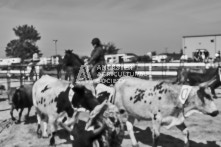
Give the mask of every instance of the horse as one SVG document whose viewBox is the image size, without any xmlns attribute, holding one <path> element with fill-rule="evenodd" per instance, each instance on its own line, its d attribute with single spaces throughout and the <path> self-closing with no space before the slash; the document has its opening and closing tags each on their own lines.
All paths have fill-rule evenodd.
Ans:
<svg viewBox="0 0 221 147">
<path fill-rule="evenodd" d="M 65 55 L 62 62 L 63 62 L 64 69 L 66 72 L 65 76 L 65 80 L 69 80 L 75 83 L 77 78 L 78 74 L 82 75 L 82 73 L 82 72 L 84 73 L 84 77 L 80 77 L 83 78 L 84 80 L 89 79 L 87 80 L 96 78 L 94 77 L 98 78 L 100 76 L 98 75 L 94 76 L 93 73 L 91 73 L 89 66 L 82 66 L 84 65 L 84 61 L 81 59 L 80 59 L 78 55 L 74 54 L 72 50 L 66 50 L 65 53 Z M 118 80 L 121 77 L 126 76 L 130 76 L 137 77 L 136 73 L 136 67 L 130 67 L 126 69 L 122 67 L 117 67 L 108 68 L 108 66 L 106 65 L 99 65 L 97 68 L 97 74 L 103 75 L 103 77 L 101 80 L 102 83 L 108 86 L 114 85 Z M 80 69 L 84 71 L 81 71 L 80 71 L 81 73 L 79 73 L 79 71 Z"/>
<path fill-rule="evenodd" d="M 73 50 L 65 50 L 65 55 L 62 61 L 63 65 L 63 69 L 65 72 L 65 80 L 68 80 L 73 82 L 73 84 L 76 80 L 80 69 L 83 64 L 84 66 L 84 61 L 80 59 L 80 58 L 77 54 L 73 53 Z"/>
</svg>

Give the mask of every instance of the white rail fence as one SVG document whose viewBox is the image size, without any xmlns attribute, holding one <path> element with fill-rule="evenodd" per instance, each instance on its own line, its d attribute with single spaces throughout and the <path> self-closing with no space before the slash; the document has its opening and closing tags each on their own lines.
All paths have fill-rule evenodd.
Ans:
<svg viewBox="0 0 221 147">
<path fill-rule="evenodd" d="M 107 68 L 113 68 L 111 69 L 118 68 L 131 70 L 129 69 L 135 69 L 138 76 L 149 76 L 149 78 L 152 78 L 152 76 L 175 76 L 177 75 L 177 71 L 176 70 L 180 67 L 202 68 L 216 67 L 220 66 L 219 65 L 219 63 L 125 63 L 121 64 L 107 64 Z M 0 74 L 8 74 L 6 75 L 15 74 L 20 74 L 27 75 L 30 73 L 30 69 L 27 68 L 26 70 L 0 70 Z M 38 69 L 40 69 L 40 68 L 36 66 L 37 73 L 38 73 Z"/>
<path fill-rule="evenodd" d="M 148 76 L 151 80 L 153 76 L 176 76 L 177 74 L 177 69 L 180 67 L 189 67 L 197 69 L 205 68 L 214 67 L 214 68 L 219 66 L 219 63 L 129 63 L 125 64 L 107 64 L 108 68 L 115 68 L 132 69 L 136 69 L 136 74 L 139 76 Z"/>
</svg>

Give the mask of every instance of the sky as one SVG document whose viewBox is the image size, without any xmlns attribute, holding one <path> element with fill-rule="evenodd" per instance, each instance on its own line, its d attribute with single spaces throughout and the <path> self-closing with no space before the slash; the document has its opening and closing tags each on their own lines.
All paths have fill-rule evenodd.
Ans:
<svg viewBox="0 0 221 147">
<path fill-rule="evenodd" d="M 182 47 L 182 36 L 196 35 L 221 34 L 221 0 L 0 0 L 0 57 L 5 58 L 5 50 L 7 43 L 16 38 L 12 28 L 23 25 L 33 25 L 42 38 L 36 43 L 44 56 L 49 57 L 55 54 L 55 44 L 53 40 L 57 39 L 57 46 L 58 54 L 63 55 L 66 49 L 72 49 L 77 55 L 89 55 L 92 50 L 91 41 L 94 37 L 99 37 L 102 43 L 106 43 L 110 42 L 114 43 L 116 47 L 121 48 L 120 53 L 134 53 L 138 55 L 142 55 L 154 50 L 158 53 L 162 53 L 166 51 L 171 52 L 179 52 Z"/>
</svg>

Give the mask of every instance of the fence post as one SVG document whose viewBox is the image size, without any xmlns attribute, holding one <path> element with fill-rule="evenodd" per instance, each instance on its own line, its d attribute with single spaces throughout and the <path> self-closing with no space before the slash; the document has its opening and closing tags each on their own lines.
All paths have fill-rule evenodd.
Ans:
<svg viewBox="0 0 221 147">
<path fill-rule="evenodd" d="M 149 74 L 150 72 L 149 76 L 149 80 L 152 80 L 152 64 L 149 64 Z"/>
<path fill-rule="evenodd" d="M 7 81 L 7 90 L 9 90 L 11 86 L 10 76 L 11 78 L 10 68 L 11 67 L 7 66 L 7 75 L 6 73 Z"/>
<path fill-rule="evenodd" d="M 20 86 L 24 85 L 23 84 L 23 76 L 21 66 L 19 66 L 20 68 L 19 67 L 20 71 Z"/>
</svg>

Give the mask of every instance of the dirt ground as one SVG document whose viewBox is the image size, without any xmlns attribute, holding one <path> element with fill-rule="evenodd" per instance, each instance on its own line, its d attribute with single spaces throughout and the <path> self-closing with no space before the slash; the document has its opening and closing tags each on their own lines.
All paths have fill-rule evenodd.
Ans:
<svg viewBox="0 0 221 147">
<path fill-rule="evenodd" d="M 10 123 L 10 116 L 9 112 L 10 106 L 3 92 L 3 95 L 0 95 L 0 147 L 45 147 L 49 145 L 49 138 L 38 138 L 36 134 L 36 127 L 37 129 L 36 119 L 34 115 L 34 110 L 32 107 L 31 115 L 28 122 L 24 122 L 24 116 L 27 112 L 27 109 L 23 113 L 23 121 L 19 124 L 14 123 Z M 191 147 L 221 147 L 221 89 L 218 89 L 217 92 L 219 98 L 214 101 L 219 109 L 220 113 L 217 117 L 213 117 L 197 114 L 195 114 L 186 119 L 186 123 L 190 131 L 190 143 Z M 183 138 L 182 134 L 178 129 L 174 128 L 167 130 L 162 128 L 159 142 L 159 147 L 183 147 Z M 140 147 L 150 147 L 152 143 L 151 122 L 140 121 L 135 123 L 135 134 L 138 141 Z M 57 147 L 71 147 L 71 142 L 67 133 L 63 130 L 59 130 L 56 137 L 56 143 Z M 84 113 L 80 117 L 81 120 L 78 129 L 83 130 L 88 114 Z M 128 135 L 125 135 L 125 139 L 123 140 L 122 147 L 127 147 L 132 146 Z M 15 110 L 15 116 L 19 115 Z M 5 123 L 2 122 L 7 119 Z M 8 123 L 8 126 L 5 125 Z"/>
</svg>

